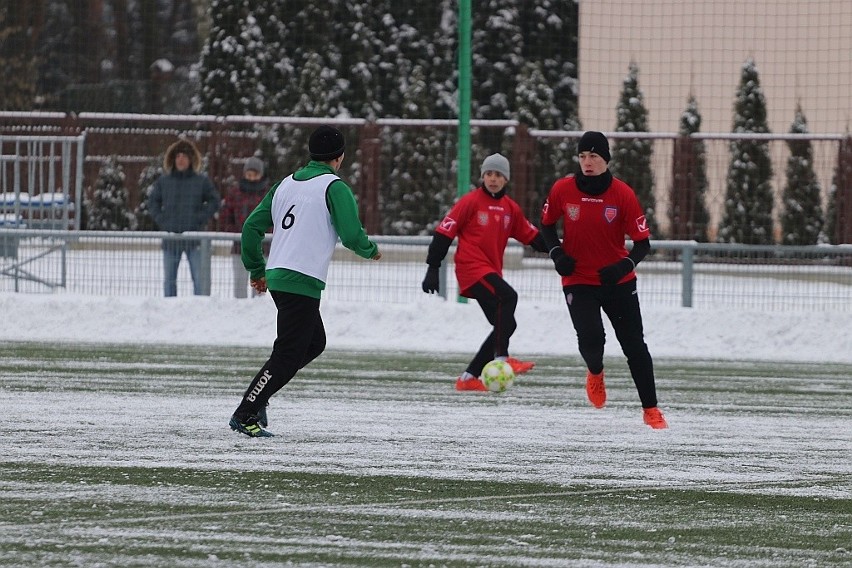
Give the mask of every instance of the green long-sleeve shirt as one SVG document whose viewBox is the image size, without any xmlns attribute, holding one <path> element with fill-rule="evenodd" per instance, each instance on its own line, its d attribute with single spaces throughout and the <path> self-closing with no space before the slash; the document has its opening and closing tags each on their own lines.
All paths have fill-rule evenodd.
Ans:
<svg viewBox="0 0 852 568">
<path fill-rule="evenodd" d="M 298 294 L 320 299 L 325 283 L 320 280 L 293 270 L 281 268 L 266 269 L 266 263 L 261 246 L 267 230 L 273 226 L 272 202 L 275 191 L 281 186 L 279 181 L 266 195 L 260 203 L 247 218 L 242 229 L 242 261 L 253 280 L 266 276 L 267 289 Z M 351 188 L 341 180 L 336 180 L 330 184 L 326 192 L 326 201 L 331 217 L 331 221 L 343 245 L 362 258 L 372 258 L 377 254 L 378 246 L 368 238 L 358 215 L 357 205 Z M 292 175 L 296 181 L 303 181 L 325 174 L 336 174 L 335 170 L 324 162 L 312 161 Z"/>
</svg>

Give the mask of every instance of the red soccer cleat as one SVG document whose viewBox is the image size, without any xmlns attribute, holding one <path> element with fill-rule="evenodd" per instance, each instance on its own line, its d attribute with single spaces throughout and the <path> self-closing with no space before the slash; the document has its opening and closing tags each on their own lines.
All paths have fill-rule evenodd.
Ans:
<svg viewBox="0 0 852 568">
<path fill-rule="evenodd" d="M 586 389 L 587 396 L 591 404 L 596 408 L 603 408 L 606 401 L 606 391 L 604 381 L 604 371 L 598 374 L 594 374 L 589 371 L 587 374 Z"/>
<path fill-rule="evenodd" d="M 457 391 L 487 391 L 488 389 L 480 379 L 476 377 L 471 378 L 466 380 L 459 377 L 456 382 L 455 387 Z"/>
<path fill-rule="evenodd" d="M 509 357 L 505 360 L 512 368 L 515 375 L 523 374 L 531 370 L 535 367 L 535 362 L 523 361 L 513 357 Z"/>
<path fill-rule="evenodd" d="M 644 423 L 654 429 L 664 429 L 668 428 L 667 422 L 661 412 L 657 407 L 643 408 L 643 415 Z"/>
</svg>

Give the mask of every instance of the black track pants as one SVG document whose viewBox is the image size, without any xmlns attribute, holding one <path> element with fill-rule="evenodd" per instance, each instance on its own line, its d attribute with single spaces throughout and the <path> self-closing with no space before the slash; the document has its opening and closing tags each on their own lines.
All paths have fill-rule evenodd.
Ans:
<svg viewBox="0 0 852 568">
<path fill-rule="evenodd" d="M 271 355 L 249 385 L 235 414 L 239 416 L 254 415 L 268 403 L 269 398 L 290 381 L 296 373 L 322 353 L 326 344 L 326 336 L 319 309 L 319 299 L 284 292 L 270 291 L 277 308 L 277 335 Z"/>
<path fill-rule="evenodd" d="M 643 324 L 635 279 L 622 284 L 613 286 L 572 285 L 563 288 L 571 319 L 577 335 L 579 351 L 591 373 L 600 373 L 604 367 L 603 361 L 605 338 L 605 332 L 601 312 L 606 314 L 611 323 L 617 339 L 627 360 L 643 408 L 657 406 L 657 401 L 652 357 L 644 340 Z"/>
<path fill-rule="evenodd" d="M 486 364 L 497 356 L 508 356 L 509 341 L 517 326 L 515 315 L 518 299 L 517 292 L 504 280 L 496 274 L 487 275 L 467 290 L 467 294 L 478 302 L 489 323 L 493 326 L 493 330 L 485 340 L 467 368 L 467 372 L 478 377 Z"/>
</svg>

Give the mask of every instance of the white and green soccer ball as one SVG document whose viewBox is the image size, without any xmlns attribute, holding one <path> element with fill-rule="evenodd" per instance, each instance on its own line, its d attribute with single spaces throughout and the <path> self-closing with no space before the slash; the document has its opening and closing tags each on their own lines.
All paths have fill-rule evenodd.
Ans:
<svg viewBox="0 0 852 568">
<path fill-rule="evenodd" d="M 509 363 L 499 360 L 493 360 L 485 365 L 481 374 L 481 379 L 488 390 L 494 392 L 502 392 L 511 387 L 515 377 L 514 371 Z"/>
</svg>

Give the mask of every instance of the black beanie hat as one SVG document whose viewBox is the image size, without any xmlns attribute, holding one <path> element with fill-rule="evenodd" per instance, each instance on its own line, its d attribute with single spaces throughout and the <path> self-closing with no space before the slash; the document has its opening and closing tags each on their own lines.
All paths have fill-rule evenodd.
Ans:
<svg viewBox="0 0 852 568">
<path fill-rule="evenodd" d="M 594 131 L 588 131 L 583 134 L 578 145 L 578 154 L 582 152 L 592 152 L 602 157 L 608 163 L 611 159 L 608 141 L 603 133 Z"/>
<path fill-rule="evenodd" d="M 315 160 L 322 161 L 330 161 L 336 159 L 344 153 L 345 143 L 343 135 L 339 129 L 328 125 L 322 125 L 313 131 L 309 139 L 309 147 L 310 157 Z"/>
</svg>

